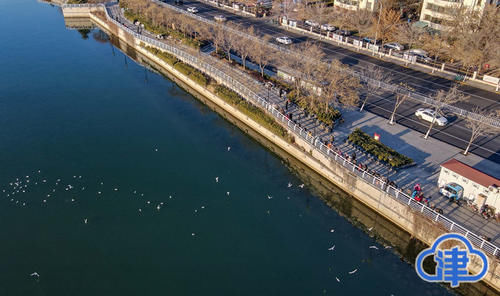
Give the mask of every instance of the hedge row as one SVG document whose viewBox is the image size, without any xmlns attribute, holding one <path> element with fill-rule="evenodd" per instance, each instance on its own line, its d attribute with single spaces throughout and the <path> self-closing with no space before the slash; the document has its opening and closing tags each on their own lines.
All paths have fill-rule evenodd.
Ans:
<svg viewBox="0 0 500 296">
<path fill-rule="evenodd" d="M 368 153 L 378 158 L 379 160 L 384 162 L 395 168 L 401 167 L 407 165 L 412 164 L 413 160 L 410 158 L 397 152 L 391 148 L 385 145 L 374 139 L 364 132 L 357 128 L 348 136 L 348 140 L 353 144 L 361 148 Z"/>
<path fill-rule="evenodd" d="M 210 80 L 200 71 L 189 65 L 182 62 L 172 55 L 152 47 L 146 46 L 145 48 L 154 54 L 159 57 L 177 70 L 183 74 L 187 76 L 192 80 L 202 86 L 207 86 Z"/>
<path fill-rule="evenodd" d="M 273 133 L 288 141 L 291 140 L 286 129 L 282 126 L 270 115 L 263 110 L 240 97 L 237 93 L 224 86 L 217 85 L 215 89 L 215 94 L 223 100 L 237 108 L 241 112 Z M 173 56 L 169 54 L 152 47 L 145 46 L 146 49 L 164 60 L 171 65 L 177 70 L 187 76 L 194 81 L 203 86 L 208 85 L 209 79 L 200 71 L 180 61 Z"/>
<path fill-rule="evenodd" d="M 282 126 L 270 115 L 266 113 L 262 109 L 243 99 L 235 92 L 231 90 L 224 86 L 218 85 L 215 90 L 216 95 L 227 102 L 235 107 L 241 112 L 275 134 L 288 141 L 290 141 L 287 130 Z"/>
<path fill-rule="evenodd" d="M 326 110 L 323 104 L 320 105 L 313 102 L 309 98 L 305 97 L 298 97 L 295 90 L 293 90 L 288 94 L 288 98 L 294 103 L 296 104 L 301 108 L 307 111 L 307 112 L 315 115 L 319 121 L 329 126 L 333 125 L 334 123 L 342 117 L 342 115 L 340 111 L 334 108 L 330 107 Z"/>
</svg>

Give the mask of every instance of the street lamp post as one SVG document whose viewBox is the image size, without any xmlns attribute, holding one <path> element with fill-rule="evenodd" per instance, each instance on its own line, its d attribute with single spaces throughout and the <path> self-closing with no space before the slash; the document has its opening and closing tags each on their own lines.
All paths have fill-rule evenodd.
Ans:
<svg viewBox="0 0 500 296">
<path fill-rule="evenodd" d="M 372 47 L 373 55 L 375 52 L 375 48 L 377 40 L 380 23 L 381 15 L 382 6 L 382 2 L 380 0 L 379 2 L 379 14 L 378 18 L 377 27 L 375 34 L 375 38 L 373 42 L 373 49 Z"/>
</svg>

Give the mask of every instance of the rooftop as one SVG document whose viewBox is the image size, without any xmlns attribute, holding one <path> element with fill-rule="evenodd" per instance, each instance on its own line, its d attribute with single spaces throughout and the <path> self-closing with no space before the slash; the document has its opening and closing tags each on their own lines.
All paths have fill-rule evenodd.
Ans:
<svg viewBox="0 0 500 296">
<path fill-rule="evenodd" d="M 494 185 L 500 188 L 500 180 L 497 179 L 472 167 L 453 158 L 445 162 L 441 166 L 459 174 L 464 177 L 477 183 L 485 187 L 490 187 L 488 186 Z"/>
</svg>

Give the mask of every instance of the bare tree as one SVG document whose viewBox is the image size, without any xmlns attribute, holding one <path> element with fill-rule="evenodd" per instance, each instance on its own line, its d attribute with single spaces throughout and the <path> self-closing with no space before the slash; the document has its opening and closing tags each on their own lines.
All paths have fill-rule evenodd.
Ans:
<svg viewBox="0 0 500 296">
<path fill-rule="evenodd" d="M 460 8 L 452 10 L 453 18 L 447 23 L 455 39 L 452 52 L 454 58 L 460 61 L 469 68 L 477 67 L 478 75 L 482 69 L 484 64 L 488 63 L 491 67 L 496 66 L 500 66 L 499 48 L 500 32 L 500 8 L 494 4 L 486 4 L 482 12 L 475 10 Z"/>
<path fill-rule="evenodd" d="M 302 58 L 302 66 L 300 70 L 303 81 L 308 85 L 312 85 L 314 82 L 319 81 L 320 73 L 324 71 L 325 63 L 317 63 L 322 60 L 325 54 L 318 45 L 314 43 L 307 42 L 301 49 Z"/>
<path fill-rule="evenodd" d="M 223 45 L 225 41 L 226 30 L 223 26 L 219 25 L 217 25 L 213 27 L 211 31 L 211 38 L 214 44 L 216 53 L 218 52 L 220 47 L 223 47 Z"/>
<path fill-rule="evenodd" d="M 344 65 L 337 60 L 333 60 L 324 73 L 323 80 L 324 82 L 322 87 L 321 96 L 326 108 L 327 109 L 330 104 L 338 105 L 342 105 L 345 107 L 351 107 L 358 106 L 359 102 L 359 95 L 358 91 L 361 86 L 358 79 L 348 73 L 347 66 Z"/>
<path fill-rule="evenodd" d="M 407 94 L 401 93 L 397 93 L 395 96 L 396 101 L 389 121 L 389 125 L 390 123 L 392 125 L 396 123 L 394 121 L 396 112 L 400 105 L 409 98 L 409 95 Z"/>
<path fill-rule="evenodd" d="M 439 90 L 433 97 L 434 103 L 433 108 L 434 112 L 433 117 L 430 123 L 427 131 L 424 137 L 424 140 L 428 138 L 431 131 L 438 115 L 441 114 L 443 107 L 459 102 L 465 101 L 469 99 L 470 97 L 466 95 L 459 91 L 456 85 L 452 87 L 447 91 Z"/>
<path fill-rule="evenodd" d="M 395 121 L 395 115 L 397 110 L 406 100 L 410 98 L 410 94 L 409 91 L 413 91 L 414 89 L 410 87 L 405 83 L 401 83 L 400 86 L 402 86 L 403 90 L 399 92 L 395 95 L 395 99 L 396 99 L 395 103 L 389 122 L 391 125 L 395 124 L 394 119 Z"/>
<path fill-rule="evenodd" d="M 235 40 L 235 48 L 238 52 L 241 57 L 243 66 L 246 70 L 246 61 L 250 54 L 252 50 L 252 42 L 250 39 L 246 38 L 241 38 L 236 37 Z M 254 30 L 253 26 L 249 26 L 251 27 L 247 28 L 246 33 L 251 36 L 255 36 Z"/>
<path fill-rule="evenodd" d="M 365 36 L 369 30 L 372 25 L 372 23 L 373 13 L 370 11 L 366 9 L 359 9 L 351 13 L 351 17 L 349 19 L 351 25 L 357 30 L 359 35 L 361 36 Z"/>
<path fill-rule="evenodd" d="M 382 8 L 378 16 L 374 17 L 372 21 L 373 25 L 372 24 L 371 30 L 372 36 L 376 36 L 386 42 L 392 39 L 398 27 L 401 22 L 401 15 L 400 11 L 392 10 L 393 9 Z"/>
<path fill-rule="evenodd" d="M 239 38 L 241 38 L 234 33 L 228 30 L 224 30 L 222 46 L 226 52 L 229 61 L 231 61 L 231 50 L 232 50 L 237 47 L 237 43 Z M 239 26 L 235 24 L 236 30 L 240 30 Z"/>
<path fill-rule="evenodd" d="M 428 51 L 434 58 L 434 63 L 432 72 L 434 72 L 437 65 L 437 59 L 443 56 L 448 53 L 449 49 L 448 48 L 449 46 L 446 41 L 446 36 L 448 36 L 448 32 L 446 30 L 442 30 L 440 33 L 424 34 L 422 40 L 421 44 L 422 48 Z"/>
<path fill-rule="evenodd" d="M 472 144 L 481 136 L 486 136 L 492 134 L 499 133 L 499 128 L 491 125 L 485 120 L 478 120 L 467 117 L 465 118 L 466 123 L 466 127 L 470 129 L 471 135 L 467 146 L 463 154 L 467 155 Z M 500 110 L 496 110 L 496 112 L 492 112 L 482 111 L 479 107 L 475 107 L 472 112 L 484 117 L 489 118 L 493 120 L 500 120 Z"/>
<path fill-rule="evenodd" d="M 396 40 L 404 44 L 408 44 L 408 48 L 412 48 L 413 45 L 418 42 L 419 38 L 424 34 L 424 32 L 421 28 L 417 27 L 412 23 L 408 23 L 406 22 L 401 24 L 396 28 L 396 29 L 393 36 L 394 40 Z"/>
<path fill-rule="evenodd" d="M 364 84 L 366 93 L 360 109 L 362 112 L 366 104 L 371 95 L 378 91 L 382 88 L 382 84 L 386 83 L 390 83 L 392 79 L 389 74 L 383 72 L 381 68 L 372 64 L 366 68 L 361 71 L 363 76 Z"/>
<path fill-rule="evenodd" d="M 251 50 L 250 57 L 258 64 L 261 74 L 261 76 L 264 77 L 264 70 L 266 66 L 270 64 L 273 59 L 274 54 L 272 50 L 267 46 L 267 44 L 270 40 L 270 36 L 266 35 L 265 34 L 262 38 L 261 42 L 254 42 L 253 45 L 252 52 Z"/>
</svg>

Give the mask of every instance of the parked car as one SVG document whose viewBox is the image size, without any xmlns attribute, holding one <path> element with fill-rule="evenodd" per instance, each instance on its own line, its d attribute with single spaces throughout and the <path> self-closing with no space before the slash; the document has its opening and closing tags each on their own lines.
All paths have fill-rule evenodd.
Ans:
<svg viewBox="0 0 500 296">
<path fill-rule="evenodd" d="M 188 12 L 193 13 L 197 13 L 200 11 L 195 7 L 188 7 L 187 10 Z"/>
<path fill-rule="evenodd" d="M 351 34 L 351 32 L 347 30 L 341 30 L 339 29 L 335 31 L 336 34 L 344 36 L 350 36 Z"/>
<path fill-rule="evenodd" d="M 406 51 L 407 54 L 417 57 L 417 59 L 418 59 L 428 63 L 433 61 L 432 60 L 432 59 L 428 57 L 428 55 L 426 51 L 419 49 L 413 49 Z"/>
<path fill-rule="evenodd" d="M 397 50 L 395 51 L 400 51 L 404 50 L 404 46 L 396 42 L 390 42 L 392 43 L 387 43 L 383 45 L 384 48 L 388 49 Z"/>
<path fill-rule="evenodd" d="M 312 27 L 318 27 L 319 25 L 320 24 L 311 20 L 307 20 L 306 19 L 305 24 L 308 25 Z"/>
<path fill-rule="evenodd" d="M 292 44 L 293 42 L 289 37 L 283 36 L 279 36 L 281 37 L 277 37 L 276 40 L 279 44 L 280 43 L 287 45 Z"/>
<path fill-rule="evenodd" d="M 428 54 L 425 50 L 419 49 L 410 49 L 406 52 L 409 54 L 416 54 L 421 55 L 428 56 Z"/>
<path fill-rule="evenodd" d="M 364 37 L 362 40 L 362 41 L 367 43 L 374 44 L 375 39 L 373 38 L 368 37 Z M 380 42 L 375 42 L 375 44 L 377 44 Z"/>
<path fill-rule="evenodd" d="M 432 122 L 435 114 L 435 111 L 431 109 L 423 108 L 419 108 L 415 113 L 416 117 L 422 120 L 424 120 L 428 122 Z M 448 122 L 448 121 L 445 117 L 438 114 L 437 114 L 435 118 L 435 122 L 433 122 L 439 126 L 445 126 Z"/>
<path fill-rule="evenodd" d="M 217 15 L 213 17 L 215 18 L 214 19 L 217 21 L 218 21 L 222 22 L 227 20 L 227 18 L 223 15 Z"/>
<path fill-rule="evenodd" d="M 183 3 L 183 1 L 181 0 L 174 0 L 174 3 L 178 5 L 182 5 Z"/>
<path fill-rule="evenodd" d="M 326 31 L 335 31 L 336 28 L 333 26 L 329 24 L 325 24 L 321 25 L 320 29 Z"/>
<path fill-rule="evenodd" d="M 456 183 L 449 183 L 444 186 L 440 188 L 439 193 L 452 201 L 454 201 L 458 202 L 463 196 L 464 188 Z"/>
</svg>

